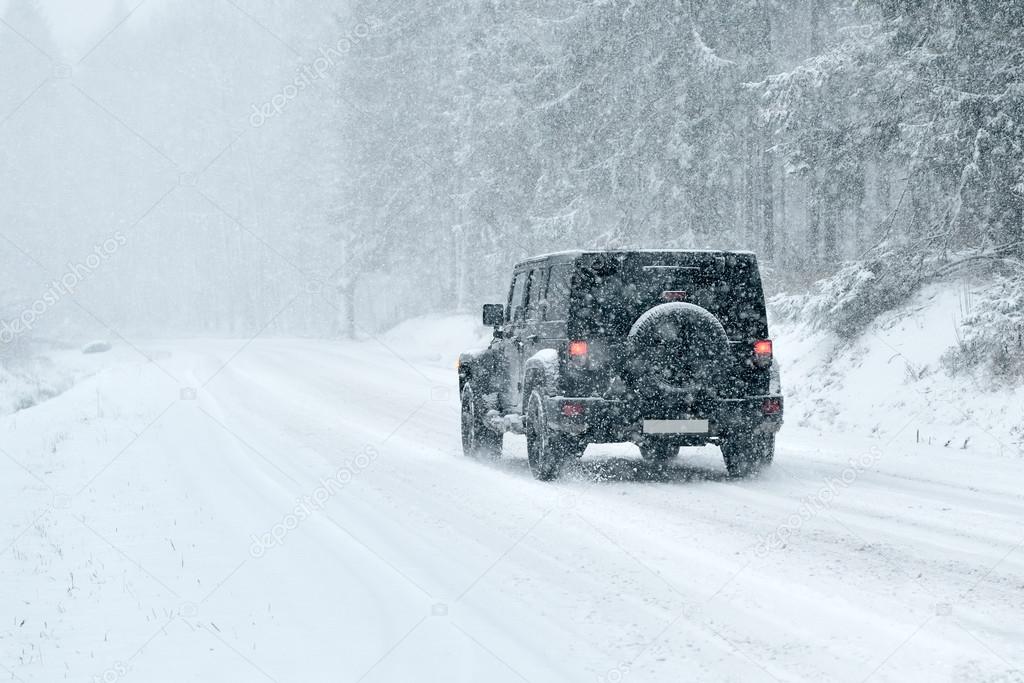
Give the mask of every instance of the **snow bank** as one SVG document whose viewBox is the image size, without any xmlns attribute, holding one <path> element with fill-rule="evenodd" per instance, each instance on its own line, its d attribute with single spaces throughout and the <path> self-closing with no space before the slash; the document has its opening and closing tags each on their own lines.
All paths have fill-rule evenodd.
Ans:
<svg viewBox="0 0 1024 683">
<path fill-rule="evenodd" d="M 62 394 L 83 378 L 92 374 L 89 363 L 75 362 L 82 355 L 78 352 L 60 352 L 7 361 L 0 365 L 0 415 L 8 415 L 31 407 Z"/>
<path fill-rule="evenodd" d="M 478 317 L 469 315 L 456 315 L 450 316 L 432 315 L 411 319 L 399 324 L 381 337 L 381 341 L 393 348 L 408 360 L 453 365 L 461 352 L 472 349 L 486 347 L 491 337 L 492 330 L 481 325 Z"/>
<path fill-rule="evenodd" d="M 1022 409 L 1024 387 L 992 384 L 979 372 L 963 372 L 951 377 L 941 356 L 958 346 L 964 300 L 969 290 L 964 284 L 946 283 L 926 286 L 905 305 L 878 317 L 853 339 L 841 337 L 794 318 L 771 324 L 787 402 L 787 422 L 823 431 L 865 433 L 887 441 L 931 443 L 967 451 L 982 447 L 1009 456 L 1021 457 L 1024 444 Z"/>
<path fill-rule="evenodd" d="M 106 344 L 108 350 L 102 354 L 84 353 L 84 349 L 41 347 L 0 358 L 0 416 L 12 414 L 35 406 L 63 394 L 82 381 L 113 365 L 138 359 L 137 353 L 129 349 Z"/>
</svg>

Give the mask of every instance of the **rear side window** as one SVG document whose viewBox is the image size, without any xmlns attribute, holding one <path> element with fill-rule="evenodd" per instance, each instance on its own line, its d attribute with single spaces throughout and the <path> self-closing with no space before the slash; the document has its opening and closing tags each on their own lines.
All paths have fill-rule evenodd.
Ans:
<svg viewBox="0 0 1024 683">
<path fill-rule="evenodd" d="M 547 313 L 545 319 L 549 321 L 562 321 L 566 320 L 569 310 L 572 269 L 570 263 L 552 266 L 550 274 L 546 297 L 548 305 Z"/>
<path fill-rule="evenodd" d="M 517 309 L 521 309 L 524 303 L 523 298 L 525 291 L 526 276 L 525 272 L 516 273 L 510 293 L 508 308 L 506 318 L 511 321 L 521 319 L 523 311 L 519 310 L 517 316 Z"/>
<path fill-rule="evenodd" d="M 544 292 L 547 282 L 547 270 L 535 269 L 530 272 L 528 282 L 526 318 L 531 321 L 539 319 L 542 307 L 541 303 L 544 297 Z"/>
</svg>

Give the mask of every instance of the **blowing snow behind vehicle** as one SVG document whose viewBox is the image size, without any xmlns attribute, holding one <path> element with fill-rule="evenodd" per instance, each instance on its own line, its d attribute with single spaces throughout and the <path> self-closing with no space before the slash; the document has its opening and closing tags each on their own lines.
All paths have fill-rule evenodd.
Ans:
<svg viewBox="0 0 1024 683">
<path fill-rule="evenodd" d="M 531 471 L 540 480 L 552 479 L 591 443 L 634 442 L 645 459 L 662 462 L 676 456 L 681 446 L 719 445 L 731 476 L 747 476 L 772 462 L 776 435 L 782 424 L 783 401 L 768 329 L 763 290 L 755 255 L 744 252 L 688 251 L 579 251 L 540 256 L 515 265 L 507 303 L 484 305 L 483 322 L 495 330 L 489 348 L 461 354 L 459 364 L 464 453 L 477 457 L 499 457 L 505 432 L 526 433 Z"/>
</svg>

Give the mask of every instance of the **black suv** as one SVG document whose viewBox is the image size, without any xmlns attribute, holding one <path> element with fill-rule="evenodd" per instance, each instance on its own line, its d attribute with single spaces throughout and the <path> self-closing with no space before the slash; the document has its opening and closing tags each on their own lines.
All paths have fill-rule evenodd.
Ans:
<svg viewBox="0 0 1024 683">
<path fill-rule="evenodd" d="M 719 444 L 730 476 L 744 476 L 772 462 L 775 436 L 782 424 L 783 400 L 768 331 L 763 291 L 756 258 L 752 253 L 707 251 L 578 251 L 540 256 L 516 265 L 507 303 L 483 306 L 483 324 L 494 327 L 494 338 L 487 349 L 463 353 L 459 360 L 463 445 L 466 455 L 500 457 L 504 432 L 526 433 L 531 471 L 541 481 L 556 477 L 566 462 L 581 456 L 588 443 L 634 442 L 646 460 L 665 461 L 677 455 L 680 446 Z"/>
</svg>

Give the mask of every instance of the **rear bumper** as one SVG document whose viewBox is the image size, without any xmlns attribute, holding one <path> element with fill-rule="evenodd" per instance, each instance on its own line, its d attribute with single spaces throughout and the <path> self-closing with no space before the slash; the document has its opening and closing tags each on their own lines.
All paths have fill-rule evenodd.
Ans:
<svg viewBox="0 0 1024 683">
<path fill-rule="evenodd" d="M 781 395 L 761 396 L 718 400 L 689 412 L 685 409 L 660 409 L 657 415 L 644 415 L 641 407 L 630 402 L 591 397 L 559 397 L 546 399 L 545 407 L 550 427 L 556 431 L 575 435 L 589 442 L 608 442 L 639 441 L 644 438 L 644 419 L 706 419 L 709 423 L 708 433 L 698 434 L 661 434 L 657 437 L 682 443 L 698 445 L 731 433 L 777 433 L 783 424 L 784 403 Z"/>
</svg>

